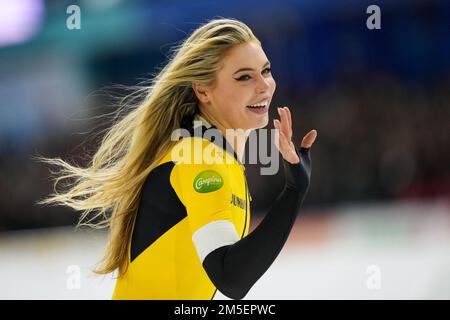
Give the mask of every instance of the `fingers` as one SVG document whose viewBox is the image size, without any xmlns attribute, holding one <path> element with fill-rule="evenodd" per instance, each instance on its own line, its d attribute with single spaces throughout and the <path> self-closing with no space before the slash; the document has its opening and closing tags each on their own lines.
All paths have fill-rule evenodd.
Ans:
<svg viewBox="0 0 450 320">
<path fill-rule="evenodd" d="M 274 127 L 279 130 L 280 130 L 280 121 L 278 119 L 274 119 Z"/>
<path fill-rule="evenodd" d="M 287 116 L 288 120 L 289 128 L 289 130 L 292 134 L 292 119 L 290 109 L 288 107 L 284 107 L 284 108 L 286 111 Z"/>
<path fill-rule="evenodd" d="M 280 130 L 280 124 L 279 120 L 275 119 L 274 121 L 274 125 L 277 130 L 275 133 L 275 141 L 274 141 L 277 147 L 280 151 L 283 150 L 284 150 L 285 144 L 284 140 L 286 139 L 286 138 L 282 130 Z"/>
<path fill-rule="evenodd" d="M 278 112 L 280 116 L 281 122 L 281 126 L 280 130 L 283 131 L 283 132 L 288 139 L 290 139 L 292 136 L 292 130 L 290 129 L 291 125 L 290 125 L 286 109 L 282 108 L 278 108 Z"/>
<path fill-rule="evenodd" d="M 310 148 L 313 144 L 317 136 L 317 132 L 316 130 L 312 130 L 306 134 L 302 140 L 301 145 L 301 147 L 308 148 Z"/>
<path fill-rule="evenodd" d="M 290 149 L 294 149 L 289 145 L 292 144 L 292 116 L 290 111 L 288 107 L 284 107 L 280 108 L 277 108 L 280 116 L 280 120 L 274 118 L 274 126 L 279 132 L 279 138 L 280 142 L 277 146 L 280 151 L 289 152 Z M 301 147 L 306 148 L 310 148 L 316 140 L 317 134 L 317 130 L 312 130 L 306 134 L 302 140 Z"/>
<path fill-rule="evenodd" d="M 292 141 L 286 137 L 282 131 L 279 131 L 279 149 L 283 156 L 286 160 L 292 163 L 296 163 L 300 162 L 300 160 L 297 154 L 293 145 Z"/>
</svg>

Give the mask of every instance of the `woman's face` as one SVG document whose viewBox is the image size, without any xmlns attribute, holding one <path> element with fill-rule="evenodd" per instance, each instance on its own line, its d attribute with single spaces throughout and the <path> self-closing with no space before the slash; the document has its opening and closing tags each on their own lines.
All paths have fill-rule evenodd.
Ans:
<svg viewBox="0 0 450 320">
<path fill-rule="evenodd" d="M 222 68 L 218 71 L 214 88 L 205 89 L 205 93 L 201 100 L 201 111 L 216 122 L 223 128 L 242 129 L 246 130 L 264 127 L 268 124 L 268 111 L 270 103 L 276 87 L 276 83 L 271 74 L 269 61 L 260 45 L 256 42 L 251 42 L 239 45 L 231 49 L 222 62 Z M 264 108 L 251 108 L 250 105 L 259 105 L 264 105 Z"/>
</svg>

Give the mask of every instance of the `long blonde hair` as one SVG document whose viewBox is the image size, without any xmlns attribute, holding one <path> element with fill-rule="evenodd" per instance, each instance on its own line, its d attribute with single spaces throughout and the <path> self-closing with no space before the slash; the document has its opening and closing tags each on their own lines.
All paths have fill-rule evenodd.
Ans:
<svg viewBox="0 0 450 320">
<path fill-rule="evenodd" d="M 34 159 L 61 168 L 54 180 L 54 192 L 47 198 L 36 202 L 41 205 L 65 205 L 82 212 L 77 227 L 84 225 L 96 228 L 109 227 L 109 237 L 105 253 L 100 265 L 93 271 L 98 274 L 106 274 L 119 269 L 119 277 L 125 273 L 129 265 L 128 252 L 128 245 L 131 241 L 133 226 L 139 203 L 140 190 L 148 175 L 176 142 L 170 139 L 172 132 L 181 126 L 183 119 L 191 119 L 198 111 L 198 100 L 192 88 L 194 82 L 204 86 L 214 88 L 216 73 L 221 67 L 221 61 L 232 47 L 252 41 L 260 43 L 247 25 L 235 19 L 218 18 L 209 21 L 198 28 L 182 43 L 174 47 L 169 61 L 147 86 L 139 90 L 143 95 L 140 103 L 132 108 L 126 115 L 114 122 L 107 130 L 96 152 L 86 168 L 74 166 L 57 157 L 53 159 L 38 156 Z M 70 181 L 63 186 L 67 189 L 60 193 L 56 189 L 60 181 Z"/>
</svg>

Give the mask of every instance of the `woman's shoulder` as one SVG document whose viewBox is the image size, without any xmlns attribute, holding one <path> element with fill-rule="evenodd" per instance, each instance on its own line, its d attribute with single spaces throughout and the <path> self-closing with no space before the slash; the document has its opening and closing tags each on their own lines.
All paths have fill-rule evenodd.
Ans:
<svg viewBox="0 0 450 320">
<path fill-rule="evenodd" d="M 211 141 L 203 137 L 191 136 L 193 137 L 185 137 L 179 140 L 168 152 L 167 156 L 172 161 L 178 164 L 186 164 L 199 165 L 197 164 L 225 165 L 233 163 L 233 159 L 229 156 L 225 150 Z"/>
</svg>

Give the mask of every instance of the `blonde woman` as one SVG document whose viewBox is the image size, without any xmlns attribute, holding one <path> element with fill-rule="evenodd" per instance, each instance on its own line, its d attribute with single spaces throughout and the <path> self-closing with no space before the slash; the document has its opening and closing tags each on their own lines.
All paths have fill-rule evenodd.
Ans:
<svg viewBox="0 0 450 320">
<path fill-rule="evenodd" d="M 56 192 L 39 203 L 66 205 L 83 212 L 79 223 L 96 227 L 109 227 L 109 239 L 104 258 L 95 273 L 106 274 L 119 270 L 113 299 L 213 299 L 217 289 L 232 299 L 242 299 L 274 261 L 284 245 L 309 186 L 310 176 L 310 149 L 317 135 L 313 129 L 303 139 L 299 148 L 292 141 L 292 126 L 290 110 L 286 107 L 277 109 L 281 120 L 273 120 L 278 133 L 275 143 L 283 158 L 283 167 L 286 178 L 285 187 L 263 220 L 254 231 L 248 234 L 250 219 L 250 198 L 242 159 L 247 138 L 251 130 L 268 126 L 268 110 L 276 85 L 271 73 L 270 64 L 258 40 L 247 25 L 235 19 L 215 19 L 199 27 L 176 49 L 170 61 L 153 80 L 147 91 L 145 100 L 110 128 L 88 167 L 84 168 L 75 167 L 59 159 L 40 158 L 45 162 L 63 167 L 55 185 L 62 179 L 75 179 L 68 191 Z M 243 134 L 231 136 L 226 134 L 226 129 L 242 129 Z M 194 158 L 197 151 L 215 161 Z M 174 132 L 181 132 L 180 128 L 189 133 L 174 138 Z M 104 218 L 101 222 L 89 223 L 97 218 Z M 204 135 L 213 129 L 216 134 Z"/>
</svg>

